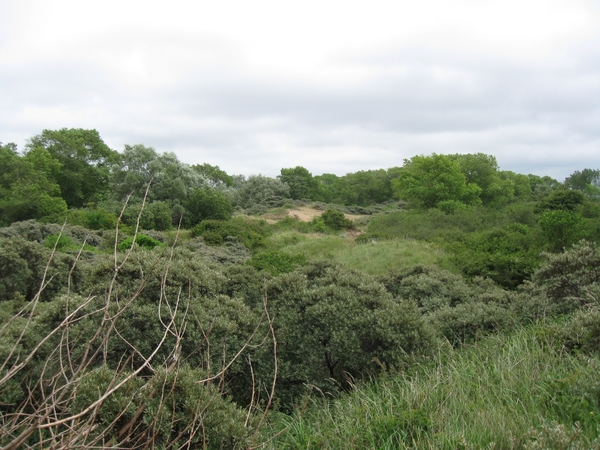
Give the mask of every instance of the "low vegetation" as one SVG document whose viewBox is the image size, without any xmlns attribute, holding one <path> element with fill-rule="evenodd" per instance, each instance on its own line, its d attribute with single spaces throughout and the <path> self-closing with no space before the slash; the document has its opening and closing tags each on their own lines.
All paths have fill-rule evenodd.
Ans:
<svg viewBox="0 0 600 450">
<path fill-rule="evenodd" d="M 95 130 L 60 130 L 33 136 L 22 154 L 14 144 L 0 145 L 0 443 L 3 448 L 172 448 L 243 449 L 266 448 L 448 448 L 580 449 L 600 448 L 600 386 L 596 378 L 600 363 L 600 171 L 589 169 L 575 172 L 562 183 L 549 178 L 500 170 L 493 155 L 417 155 L 398 167 L 341 175 L 313 175 L 303 167 L 283 168 L 278 178 L 233 176 L 210 164 L 190 166 L 144 145 L 127 146 L 121 154 L 107 147 Z"/>
</svg>

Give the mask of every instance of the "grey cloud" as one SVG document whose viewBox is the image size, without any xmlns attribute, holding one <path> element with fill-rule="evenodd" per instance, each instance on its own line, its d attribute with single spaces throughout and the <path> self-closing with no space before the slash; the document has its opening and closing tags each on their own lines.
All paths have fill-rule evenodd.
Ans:
<svg viewBox="0 0 600 450">
<path fill-rule="evenodd" d="M 527 61 L 461 52 L 435 52 L 421 47 L 331 62 L 377 69 L 369 80 L 341 86 L 261 77 L 217 63 L 207 69 L 194 70 L 184 65 L 176 83 L 144 86 L 122 81 L 117 74 L 90 60 L 75 62 L 62 61 L 17 67 L 0 64 L 0 102 L 5 106 L 0 115 L 0 141 L 23 140 L 55 123 L 56 118 L 28 118 L 25 110 L 31 106 L 43 111 L 63 110 L 66 120 L 59 127 L 85 126 L 98 129 L 108 144 L 120 150 L 124 143 L 142 143 L 163 151 L 175 151 L 182 160 L 191 163 L 210 162 L 234 173 L 277 175 L 281 167 L 304 165 L 314 173 L 332 172 L 342 174 L 351 171 L 400 165 L 403 159 L 422 153 L 486 152 L 496 155 L 502 168 L 524 173 L 549 174 L 561 179 L 577 169 L 588 167 L 600 168 L 599 135 L 600 104 L 600 42 L 592 41 L 555 60 Z M 184 35 L 167 44 L 150 62 L 157 64 L 167 51 L 187 39 Z M 183 51 L 180 60 L 196 54 L 192 51 Z M 112 47 L 118 45 L 119 37 L 113 37 Z"/>
</svg>

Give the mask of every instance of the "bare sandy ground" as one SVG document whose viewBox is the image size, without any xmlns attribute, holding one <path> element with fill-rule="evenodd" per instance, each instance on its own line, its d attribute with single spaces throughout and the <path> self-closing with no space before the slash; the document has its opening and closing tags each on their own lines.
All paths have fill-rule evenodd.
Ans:
<svg viewBox="0 0 600 450">
<path fill-rule="evenodd" d="M 288 212 L 274 213 L 270 213 L 263 216 L 268 223 L 271 224 L 278 222 L 287 216 L 306 222 L 312 221 L 314 217 L 319 217 L 324 211 L 306 207 L 292 209 L 286 211 Z M 363 233 L 357 230 L 348 230 L 344 233 L 349 239 L 354 240 L 359 235 Z M 353 221 L 364 216 L 359 215 L 343 214 L 349 219 Z"/>
</svg>

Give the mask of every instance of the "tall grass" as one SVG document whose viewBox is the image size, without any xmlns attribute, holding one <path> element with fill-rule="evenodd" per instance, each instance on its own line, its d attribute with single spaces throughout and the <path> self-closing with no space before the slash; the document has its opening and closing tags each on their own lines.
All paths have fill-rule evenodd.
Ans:
<svg viewBox="0 0 600 450">
<path fill-rule="evenodd" d="M 450 268 L 446 255 L 441 249 L 434 245 L 413 240 L 397 239 L 388 241 L 381 241 L 374 243 L 352 245 L 344 251 L 336 254 L 335 259 L 347 267 L 365 272 L 374 275 L 384 274 L 390 270 L 417 265 L 436 265 L 446 268 Z"/>
<path fill-rule="evenodd" d="M 290 426 L 270 446 L 279 449 L 361 449 L 365 448 L 382 449 L 472 449 L 493 448 L 498 449 L 543 448 L 551 449 L 600 448 L 597 439 L 600 423 L 600 380 L 597 375 L 600 364 L 600 359 L 566 354 L 539 341 L 535 328 L 520 330 L 511 336 L 493 336 L 475 345 L 457 350 L 443 349 L 434 361 L 406 375 L 388 375 L 387 379 L 364 385 L 342 398 L 331 402 L 316 400 L 311 408 L 301 416 L 294 418 L 282 416 L 273 424 L 274 429 Z"/>
<path fill-rule="evenodd" d="M 446 268 L 451 268 L 445 253 L 436 245 L 414 240 L 396 239 L 363 244 L 356 244 L 344 236 L 299 233 L 295 231 L 284 231 L 273 235 L 268 238 L 268 246 L 292 255 L 301 254 L 310 259 L 327 259 L 336 261 L 349 268 L 375 275 L 386 273 L 390 269 L 407 267 L 420 264 L 427 265 L 436 265 Z"/>
</svg>

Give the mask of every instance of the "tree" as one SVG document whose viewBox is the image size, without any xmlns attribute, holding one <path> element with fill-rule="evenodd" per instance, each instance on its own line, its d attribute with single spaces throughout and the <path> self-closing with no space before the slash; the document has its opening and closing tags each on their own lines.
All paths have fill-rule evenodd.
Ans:
<svg viewBox="0 0 600 450">
<path fill-rule="evenodd" d="M 318 187 L 318 183 L 307 169 L 301 166 L 297 166 L 294 168 L 282 168 L 278 177 L 280 181 L 287 184 L 290 190 L 290 197 L 294 199 L 314 199 L 317 193 Z"/>
<path fill-rule="evenodd" d="M 192 168 L 197 172 L 205 177 L 210 183 L 214 187 L 226 186 L 231 187 L 234 185 L 234 178 L 218 167 L 220 166 L 213 166 L 207 163 L 200 165 L 193 165 Z"/>
<path fill-rule="evenodd" d="M 289 186 L 278 179 L 270 178 L 259 174 L 250 176 L 247 180 L 240 181 L 240 185 L 236 190 L 234 196 L 234 203 L 243 208 L 250 208 L 256 205 L 260 205 L 271 206 L 281 202 L 282 199 L 289 198 L 290 192 Z"/>
<path fill-rule="evenodd" d="M 527 176 L 529 180 L 532 194 L 535 198 L 540 198 L 555 190 L 562 188 L 562 184 L 556 180 L 548 176 L 541 177 L 537 175 L 532 174 L 528 174 Z"/>
<path fill-rule="evenodd" d="M 552 192 L 552 193 L 539 202 L 537 209 L 540 211 L 557 211 L 555 210 L 574 211 L 580 205 L 584 203 L 585 197 L 580 191 L 572 190 L 558 190 Z"/>
<path fill-rule="evenodd" d="M 36 148 L 43 148 L 55 159 L 60 163 L 60 169 L 56 175 L 56 180 L 60 188 L 61 194 L 69 207 L 83 207 L 86 203 L 101 199 L 108 193 L 108 184 L 111 167 L 118 162 L 118 153 L 107 146 L 103 141 L 96 130 L 74 129 L 63 129 L 54 131 L 45 129 L 40 135 L 32 137 L 27 144 L 25 151 L 29 152 Z"/>
<path fill-rule="evenodd" d="M 544 236 L 551 250 L 555 252 L 559 252 L 577 241 L 581 236 L 583 222 L 583 218 L 578 214 L 572 211 L 571 210 L 550 210 L 543 213 L 540 217 L 539 224 L 544 234 Z"/>
<path fill-rule="evenodd" d="M 484 205 L 495 203 L 503 203 L 512 196 L 512 191 L 510 183 L 503 183 L 498 174 L 498 165 L 495 157 L 491 155 L 487 155 L 483 153 L 475 154 L 462 154 L 448 155 L 459 164 L 462 172 L 465 176 L 467 183 L 475 184 L 481 188 L 480 198 Z"/>
<path fill-rule="evenodd" d="M 564 181 L 565 186 L 571 189 L 581 191 L 588 197 L 594 199 L 600 199 L 600 170 L 594 170 L 585 168 L 583 171 L 576 171 Z"/>
<path fill-rule="evenodd" d="M 148 184 L 152 180 L 152 187 L 149 193 L 149 201 L 169 201 L 175 204 L 183 204 L 193 189 L 208 185 L 206 178 L 188 165 L 179 161 L 174 153 L 158 154 L 154 148 L 138 144 L 133 146 L 126 145 L 121 158 L 122 162 L 119 168 L 114 171 L 111 181 L 113 193 L 117 200 L 122 200 L 132 193 L 135 198 L 142 199 Z"/>
<path fill-rule="evenodd" d="M 31 150 L 24 156 L 17 155 L 15 146 L 0 146 L 0 223 L 6 225 L 16 221 L 36 219 L 53 214 L 63 214 L 67 212 L 67 205 L 60 195 L 60 188 L 55 179 L 56 173 L 60 170 L 61 166 L 59 162 L 52 158 L 48 151 L 39 147 Z"/>
<path fill-rule="evenodd" d="M 373 204 L 381 203 L 391 199 L 393 195 L 389 176 L 387 171 L 383 169 L 378 170 L 360 171 L 353 173 L 349 173 L 343 177 L 347 187 L 347 195 L 342 203 L 348 205 L 355 205 L 366 206 Z"/>
<path fill-rule="evenodd" d="M 225 193 L 213 188 L 197 188 L 191 194 L 185 204 L 188 213 L 185 217 L 185 224 L 189 227 L 197 224 L 203 220 L 209 219 L 220 220 L 226 220 L 231 218 L 234 208 L 230 197 Z"/>
<path fill-rule="evenodd" d="M 592 185 L 600 188 L 600 170 L 595 170 L 587 168 L 580 171 L 576 171 L 566 178 L 564 183 L 568 188 L 577 190 L 581 191 L 585 191 L 588 185 Z"/>
<path fill-rule="evenodd" d="M 392 181 L 392 187 L 397 197 L 408 200 L 421 207 L 430 208 L 436 207 L 442 201 L 457 201 L 468 205 L 480 203 L 479 196 L 481 188 L 472 183 L 468 183 L 458 162 L 451 157 L 434 153 L 430 156 L 415 156 L 409 160 L 405 160 L 404 165 L 397 178 Z"/>
<path fill-rule="evenodd" d="M 321 201 L 327 203 L 343 203 L 339 198 L 340 185 L 343 179 L 334 174 L 325 173 L 321 175 L 314 177 L 318 184 L 318 193 L 315 200 Z"/>
<path fill-rule="evenodd" d="M 529 199 L 532 194 L 532 190 L 530 180 L 528 176 L 510 171 L 500 171 L 499 174 L 501 180 L 504 184 L 504 188 L 511 191 L 511 198 L 513 197 L 517 199 Z M 507 201 L 511 199 L 508 197 Z"/>
</svg>

